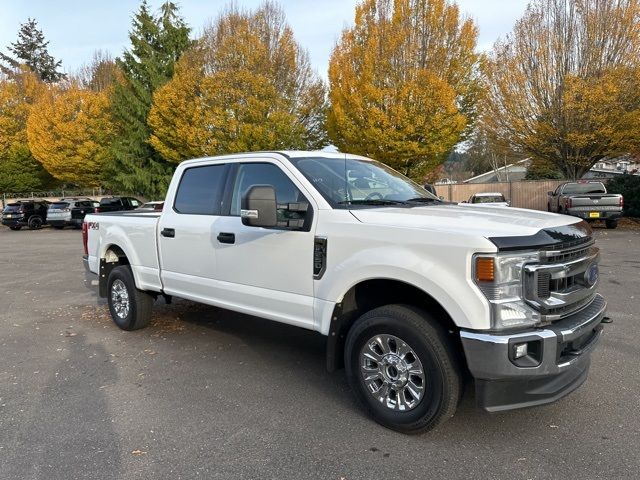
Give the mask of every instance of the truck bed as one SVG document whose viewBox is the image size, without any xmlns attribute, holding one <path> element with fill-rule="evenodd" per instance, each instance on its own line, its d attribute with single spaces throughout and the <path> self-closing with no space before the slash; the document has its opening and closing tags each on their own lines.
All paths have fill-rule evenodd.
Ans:
<svg viewBox="0 0 640 480">
<path fill-rule="evenodd" d="M 148 212 L 120 211 L 118 212 L 107 212 L 87 215 L 84 222 L 88 224 L 88 263 L 92 272 L 99 273 L 100 260 L 113 244 L 118 245 L 123 251 L 130 263 L 137 285 L 142 289 L 157 291 L 162 289 L 160 278 L 160 270 L 158 258 L 157 227 L 161 212 Z"/>
</svg>

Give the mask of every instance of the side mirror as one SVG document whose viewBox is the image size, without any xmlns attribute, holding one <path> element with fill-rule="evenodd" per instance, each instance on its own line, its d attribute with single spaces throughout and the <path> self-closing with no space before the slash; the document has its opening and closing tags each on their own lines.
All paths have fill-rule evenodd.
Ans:
<svg viewBox="0 0 640 480">
<path fill-rule="evenodd" d="M 275 191 L 272 185 L 253 185 L 247 192 L 242 201 L 241 217 L 243 225 L 259 227 L 275 227 L 277 224 L 277 207 Z"/>
</svg>

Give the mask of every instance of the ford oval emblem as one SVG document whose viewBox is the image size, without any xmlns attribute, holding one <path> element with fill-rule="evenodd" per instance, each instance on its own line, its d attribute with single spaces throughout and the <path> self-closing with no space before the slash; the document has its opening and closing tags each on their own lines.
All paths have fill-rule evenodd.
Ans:
<svg viewBox="0 0 640 480">
<path fill-rule="evenodd" d="M 599 270 L 597 264 L 593 264 L 586 269 L 584 276 L 584 280 L 587 287 L 591 287 L 595 285 L 598 279 L 599 275 Z"/>
</svg>

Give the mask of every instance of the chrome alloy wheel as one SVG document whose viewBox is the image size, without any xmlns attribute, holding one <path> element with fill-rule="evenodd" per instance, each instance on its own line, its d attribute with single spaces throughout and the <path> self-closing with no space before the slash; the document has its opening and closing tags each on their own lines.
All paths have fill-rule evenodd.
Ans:
<svg viewBox="0 0 640 480">
<path fill-rule="evenodd" d="M 111 302 L 116 314 L 119 318 L 124 319 L 128 316 L 130 309 L 130 305 L 129 294 L 123 280 L 117 279 L 112 283 L 111 290 Z"/>
<path fill-rule="evenodd" d="M 360 355 L 360 370 L 366 386 L 373 397 L 388 408 L 395 411 L 408 411 L 416 407 L 424 396 L 426 380 L 422 364 L 413 349 L 401 339 L 393 335 L 379 334 L 369 339 L 362 348 Z"/>
</svg>

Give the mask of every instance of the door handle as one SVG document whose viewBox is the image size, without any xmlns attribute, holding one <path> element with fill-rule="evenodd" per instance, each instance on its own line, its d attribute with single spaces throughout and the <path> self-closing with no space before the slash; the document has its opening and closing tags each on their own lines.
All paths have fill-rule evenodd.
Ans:
<svg viewBox="0 0 640 480">
<path fill-rule="evenodd" d="M 233 233 L 221 232 L 217 237 L 217 239 L 220 243 L 233 244 L 235 243 L 235 234 Z"/>
<path fill-rule="evenodd" d="M 171 228 L 164 228 L 161 232 L 160 234 L 164 237 L 170 238 L 174 238 L 175 236 L 175 229 Z"/>
</svg>

